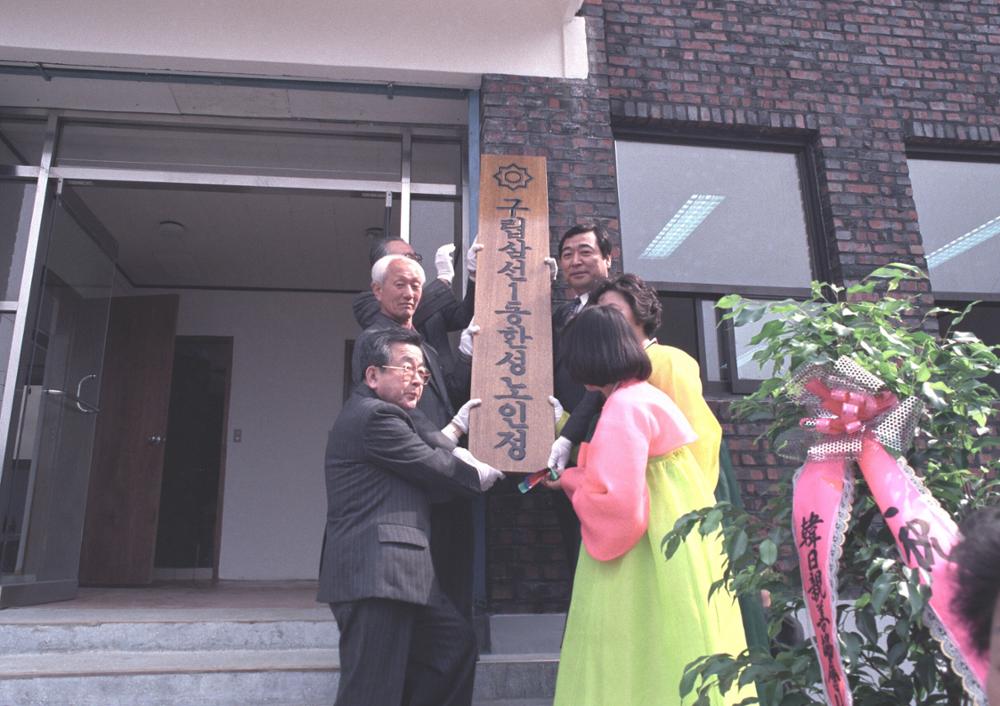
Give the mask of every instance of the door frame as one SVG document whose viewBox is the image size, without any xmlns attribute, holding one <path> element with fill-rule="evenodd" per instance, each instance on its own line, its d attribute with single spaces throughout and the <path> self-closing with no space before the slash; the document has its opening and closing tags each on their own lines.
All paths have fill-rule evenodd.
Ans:
<svg viewBox="0 0 1000 706">
<path fill-rule="evenodd" d="M 36 186 L 22 270 L 19 294 L 17 302 L 5 302 L 4 311 L 14 310 L 15 318 L 2 398 L 0 402 L 0 483 L 3 483 L 8 456 L 13 447 L 20 432 L 21 419 L 14 420 L 14 409 L 24 371 L 26 354 L 30 345 L 30 339 L 25 335 L 30 314 L 34 313 L 31 295 L 38 292 L 42 263 L 38 251 L 45 223 L 48 219 L 48 205 L 51 176 L 50 172 L 54 154 L 58 125 L 56 115 L 50 114 L 47 121 L 41 158 L 39 166 L 31 169 L 36 180 Z M 27 174 L 27 167 L 15 168 L 15 175 Z"/>
<path fill-rule="evenodd" d="M 44 255 L 46 226 L 53 193 L 78 181 L 93 184 L 123 183 L 248 189 L 368 192 L 379 191 L 400 199 L 400 237 L 408 241 L 412 196 L 455 200 L 462 221 L 455 237 L 467 246 L 470 239 L 469 219 L 463 217 L 474 207 L 470 202 L 469 164 L 478 164 L 478 143 L 468 126 L 390 123 L 366 125 L 343 121 L 306 121 L 113 113 L 78 110 L 11 109 L 2 109 L 5 116 L 45 120 L 44 142 L 38 165 L 0 166 L 0 178 L 35 182 L 35 191 L 23 261 L 11 265 L 22 269 L 18 300 L 0 302 L 0 313 L 14 313 L 14 324 L 3 393 L 0 397 L 0 484 L 4 479 L 21 422 L 18 406 L 31 341 L 26 334 L 33 315 L 32 297 L 37 298 Z M 382 181 L 277 175 L 262 167 L 254 173 L 233 174 L 220 170 L 182 171 L 164 170 L 156 166 L 129 168 L 106 166 L 58 165 L 60 133 L 66 122 L 96 122 L 126 126 L 167 126 L 177 128 L 285 133 L 296 132 L 366 137 L 382 134 L 399 136 L 401 147 L 399 179 Z M 411 175 L 413 138 L 455 140 L 461 145 L 462 165 L 460 183 L 415 182 Z M 227 383 L 223 454 L 220 477 L 213 576 L 218 576 L 221 554 L 221 535 L 223 516 L 225 457 L 227 447 L 232 367 L 230 363 Z M 14 576 L 10 586 L 30 594 L 33 585 Z M 470 116 L 478 109 L 476 102 L 469 97 Z M 6 577 L 0 578 L 0 592 L 4 589 Z"/>
<path fill-rule="evenodd" d="M 73 598 L 77 591 L 76 560 L 73 556 L 82 528 L 82 518 L 61 516 L 60 533 L 55 539 L 57 550 L 63 552 L 63 561 L 56 566 L 45 566 L 43 572 L 37 574 L 35 566 L 28 566 L 28 548 L 39 541 L 37 533 L 42 532 L 42 546 L 50 546 L 52 508 L 37 518 L 39 478 L 51 485 L 50 475 L 62 466 L 45 464 L 43 475 L 39 475 L 43 451 L 61 454 L 65 449 L 63 440 L 47 446 L 43 445 L 42 429 L 53 423 L 59 440 L 64 438 L 65 424 L 72 422 L 64 410 L 54 421 L 48 418 L 45 393 L 57 395 L 84 414 L 97 414 L 100 394 L 88 391 L 95 401 L 80 399 L 83 381 L 100 376 L 107 319 L 114 282 L 114 267 L 118 245 L 59 179 L 54 189 L 48 189 L 40 221 L 42 231 L 38 234 L 37 259 L 32 265 L 31 278 L 36 282 L 28 300 L 17 301 L 18 314 L 26 319 L 21 342 L 12 341 L 12 364 L 8 372 L 14 372 L 13 353 L 17 353 L 16 388 L 13 395 L 19 410 L 4 449 L 7 470 L 29 450 L 32 461 L 23 494 L 4 495 L 6 503 L 17 501 L 23 507 L 14 566 L 0 583 L 0 607 L 31 604 Z M 69 223 L 99 256 L 106 275 L 104 329 L 93 328 L 94 321 L 83 330 L 93 335 L 93 343 L 102 346 L 86 370 L 97 371 L 80 377 L 75 396 L 65 380 L 54 380 L 59 389 L 45 389 L 50 382 L 47 371 L 44 384 L 35 383 L 40 398 L 31 449 L 24 449 L 27 405 L 23 401 L 33 383 L 28 377 L 34 367 L 36 353 L 34 345 L 42 314 L 46 310 L 45 297 L 50 285 L 54 283 L 57 291 L 70 291 L 77 302 L 98 302 L 102 300 L 79 294 L 52 265 L 53 248 L 64 239 L 56 233 L 60 223 Z M 71 480 L 83 483 L 69 498 L 85 497 L 88 463 L 74 471 Z M 67 339 L 72 350 L 81 339 L 78 331 L 73 330 Z M 78 365 L 78 359 L 68 355 L 66 365 Z M 48 367 L 50 346 L 45 354 L 46 371 Z M 88 281 L 90 286 L 102 284 Z"/>
</svg>

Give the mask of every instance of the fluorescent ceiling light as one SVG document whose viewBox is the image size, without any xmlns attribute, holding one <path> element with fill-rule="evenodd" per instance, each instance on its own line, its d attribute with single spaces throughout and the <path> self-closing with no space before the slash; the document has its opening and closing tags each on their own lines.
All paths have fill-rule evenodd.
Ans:
<svg viewBox="0 0 1000 706">
<path fill-rule="evenodd" d="M 979 244 L 1000 233 L 1000 215 L 951 241 L 928 255 L 927 260 L 928 269 L 932 269 L 942 264 Z"/>
<path fill-rule="evenodd" d="M 639 257 L 643 259 L 668 258 L 726 197 L 719 195 L 693 194 L 681 207 L 647 246 Z"/>
</svg>

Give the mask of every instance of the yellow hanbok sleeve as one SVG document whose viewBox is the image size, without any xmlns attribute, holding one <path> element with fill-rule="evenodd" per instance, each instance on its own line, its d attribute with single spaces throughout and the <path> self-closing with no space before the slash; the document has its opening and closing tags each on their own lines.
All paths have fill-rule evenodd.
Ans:
<svg viewBox="0 0 1000 706">
<path fill-rule="evenodd" d="M 652 365 L 652 373 L 648 382 L 668 395 L 678 405 L 699 438 L 689 446 L 696 460 L 706 476 L 710 489 L 714 489 L 718 482 L 719 472 L 719 454 L 722 435 L 721 426 L 704 399 L 698 363 L 688 354 L 676 347 L 654 344 L 645 349 Z"/>
</svg>

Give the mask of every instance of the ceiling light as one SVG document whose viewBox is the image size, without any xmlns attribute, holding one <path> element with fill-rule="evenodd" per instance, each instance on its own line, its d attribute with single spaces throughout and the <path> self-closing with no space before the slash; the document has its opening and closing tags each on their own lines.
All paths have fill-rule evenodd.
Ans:
<svg viewBox="0 0 1000 706">
<path fill-rule="evenodd" d="M 988 221 L 947 243 L 927 256 L 928 269 L 932 269 L 942 264 L 979 244 L 1000 233 L 1000 215 Z"/>
<path fill-rule="evenodd" d="M 171 220 L 165 220 L 158 223 L 157 228 L 158 234 L 163 237 L 174 238 L 178 238 L 186 231 L 186 227 L 182 223 Z"/>
<path fill-rule="evenodd" d="M 647 246 L 639 257 L 643 259 L 668 258 L 726 197 L 719 195 L 693 194 L 672 217 Z"/>
</svg>

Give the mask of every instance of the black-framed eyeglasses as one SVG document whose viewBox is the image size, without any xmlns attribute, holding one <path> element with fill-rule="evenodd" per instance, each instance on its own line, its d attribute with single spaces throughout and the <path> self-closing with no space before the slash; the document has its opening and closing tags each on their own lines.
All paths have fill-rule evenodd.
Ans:
<svg viewBox="0 0 1000 706">
<path fill-rule="evenodd" d="M 408 382 L 412 380 L 415 374 L 417 375 L 422 384 L 427 384 L 431 377 L 431 372 L 425 367 L 414 368 L 410 363 L 405 363 L 401 366 L 389 365 L 379 365 L 380 368 L 399 370 L 402 371 L 404 381 Z"/>
<path fill-rule="evenodd" d="M 405 253 L 404 256 L 413 260 L 421 264 L 423 259 L 422 255 L 416 252 L 412 252 L 410 253 Z"/>
</svg>

